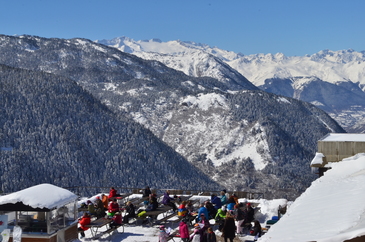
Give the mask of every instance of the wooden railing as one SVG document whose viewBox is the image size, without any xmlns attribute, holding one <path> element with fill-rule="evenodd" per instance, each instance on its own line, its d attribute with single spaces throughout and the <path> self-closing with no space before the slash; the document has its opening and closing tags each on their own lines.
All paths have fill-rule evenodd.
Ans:
<svg viewBox="0 0 365 242">
<path fill-rule="evenodd" d="M 68 190 L 69 190 L 77 195 L 85 197 L 89 197 L 99 193 L 103 193 L 107 195 L 109 192 L 110 187 L 76 186 L 71 187 L 63 187 Z M 209 196 L 213 194 L 219 196 L 221 191 L 210 191 L 192 190 L 174 189 L 151 189 L 153 193 L 159 194 L 163 194 L 167 190 L 169 190 L 170 195 L 200 195 Z M 264 194 L 260 192 L 236 191 L 226 191 L 230 195 L 236 194 L 238 198 L 257 199 L 264 198 Z M 117 187 L 113 187 L 120 193 L 124 193 L 141 194 L 144 188 L 139 188 Z"/>
</svg>

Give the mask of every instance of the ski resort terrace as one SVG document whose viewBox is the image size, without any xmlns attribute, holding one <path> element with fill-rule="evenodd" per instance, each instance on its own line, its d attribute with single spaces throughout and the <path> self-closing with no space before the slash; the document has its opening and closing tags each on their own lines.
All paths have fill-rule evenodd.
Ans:
<svg viewBox="0 0 365 242">
<path fill-rule="evenodd" d="M 196 195 L 209 196 L 213 194 L 219 195 L 221 191 L 209 191 L 195 190 L 173 189 L 151 189 L 152 193 L 159 195 L 163 193 L 168 190 L 171 196 L 178 195 L 192 195 L 190 196 Z M 91 196 L 98 193 L 108 194 L 110 187 L 84 186 L 74 186 L 72 187 L 63 187 L 66 189 L 71 191 L 76 194 L 80 196 Z M 258 199 L 264 199 L 264 193 L 259 192 L 243 191 L 226 191 L 230 195 L 236 194 L 237 198 Z M 121 197 L 130 195 L 131 194 L 142 194 L 144 188 L 134 188 L 122 187 L 112 186 L 117 190 Z"/>
</svg>

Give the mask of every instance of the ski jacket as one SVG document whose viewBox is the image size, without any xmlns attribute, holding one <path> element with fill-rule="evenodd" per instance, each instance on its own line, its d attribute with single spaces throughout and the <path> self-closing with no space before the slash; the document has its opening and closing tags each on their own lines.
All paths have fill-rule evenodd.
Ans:
<svg viewBox="0 0 365 242">
<path fill-rule="evenodd" d="M 126 206 L 126 210 L 127 212 L 130 217 L 135 217 L 136 213 L 135 214 L 136 210 L 135 212 L 135 206 L 132 204 L 130 204 Z"/>
<path fill-rule="evenodd" d="M 85 231 L 89 229 L 89 227 L 85 227 L 85 226 L 90 224 L 91 223 L 91 219 L 90 216 L 84 216 L 79 220 L 80 228 Z"/>
<path fill-rule="evenodd" d="M 145 188 L 143 191 L 143 196 L 141 197 L 150 197 L 148 196 L 153 193 L 151 191 L 150 188 Z"/>
<path fill-rule="evenodd" d="M 221 199 L 219 197 L 215 196 L 213 197 L 211 197 L 211 203 L 214 204 L 214 207 L 217 211 L 217 209 L 221 208 L 222 204 Z"/>
<path fill-rule="evenodd" d="M 179 230 L 180 236 L 182 239 L 185 238 L 189 238 L 189 231 L 188 226 L 185 222 L 181 221 L 179 225 Z"/>
<path fill-rule="evenodd" d="M 216 241 L 216 236 L 214 232 L 208 232 L 207 235 L 207 242 L 216 242 L 217 240 Z"/>
<path fill-rule="evenodd" d="M 219 208 L 216 214 L 215 219 L 217 221 L 218 221 L 222 220 L 226 218 L 226 211 L 223 211 L 220 207 L 220 210 Z"/>
<path fill-rule="evenodd" d="M 108 198 L 116 197 L 117 193 L 117 190 L 113 189 L 110 189 Z"/>
<path fill-rule="evenodd" d="M 95 213 L 95 205 L 91 203 L 91 204 L 88 205 L 88 210 L 89 214 L 94 215 Z"/>
<path fill-rule="evenodd" d="M 113 224 L 115 225 L 118 224 L 116 225 L 121 225 L 122 223 L 122 215 L 120 214 L 115 214 L 112 219 Z"/>
<path fill-rule="evenodd" d="M 245 216 L 244 212 L 239 208 L 236 208 L 234 211 L 236 221 L 239 221 L 244 220 Z"/>
<path fill-rule="evenodd" d="M 165 192 L 163 197 L 162 204 L 167 205 L 171 200 L 175 200 L 169 196 L 169 193 Z"/>
<path fill-rule="evenodd" d="M 206 209 L 203 205 L 203 207 L 200 207 L 199 211 L 198 209 L 198 218 L 197 216 L 198 220 L 199 222 L 200 220 L 200 216 L 203 212 L 204 213 L 206 218 L 209 218 L 209 216 L 207 208 Z"/>
<path fill-rule="evenodd" d="M 252 222 L 254 219 L 254 209 L 251 207 L 247 207 L 244 212 L 245 222 L 245 223 L 250 222 Z"/>
<path fill-rule="evenodd" d="M 185 205 L 184 204 L 180 204 L 179 208 L 178 209 L 178 216 L 185 216 L 187 213 L 187 209 Z"/>
<path fill-rule="evenodd" d="M 200 241 L 202 238 L 203 231 L 199 228 L 195 228 L 193 232 L 190 236 L 190 241 L 193 242 L 200 242 Z"/>
<path fill-rule="evenodd" d="M 103 198 L 101 200 L 105 209 L 109 208 L 108 207 L 109 202 L 109 198 L 105 195 L 101 197 Z"/>
<path fill-rule="evenodd" d="M 233 218 L 231 217 L 227 217 L 225 220 L 222 230 L 223 237 L 226 238 L 234 238 L 236 235 L 236 231 L 235 222 Z"/>
<path fill-rule="evenodd" d="M 169 236 L 168 232 L 167 234 L 165 230 L 160 230 L 159 237 L 159 242 L 167 242 L 167 239 Z"/>
<path fill-rule="evenodd" d="M 221 205 L 225 205 L 227 203 L 227 199 L 226 195 L 222 195 L 220 199 L 221 199 Z"/>
<path fill-rule="evenodd" d="M 119 207 L 118 203 L 111 202 L 109 205 L 108 210 L 109 213 L 114 213 L 120 210 Z"/>
</svg>

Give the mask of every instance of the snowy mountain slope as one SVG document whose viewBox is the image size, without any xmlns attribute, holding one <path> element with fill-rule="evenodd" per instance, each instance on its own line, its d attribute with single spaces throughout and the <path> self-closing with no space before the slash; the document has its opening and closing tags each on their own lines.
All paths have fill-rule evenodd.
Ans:
<svg viewBox="0 0 365 242">
<path fill-rule="evenodd" d="M 223 62 L 236 70 L 254 84 L 264 90 L 278 94 L 301 99 L 305 101 L 309 101 L 326 111 L 351 132 L 365 132 L 365 128 L 361 121 L 365 116 L 365 105 L 363 101 L 365 88 L 365 52 L 356 52 L 352 50 L 333 51 L 325 50 L 312 55 L 288 57 L 280 53 L 274 54 L 259 54 L 246 56 L 242 54 L 223 50 L 203 44 L 191 42 L 175 41 L 163 42 L 159 40 L 135 41 L 126 37 L 122 37 L 109 40 L 102 40 L 97 42 L 118 48 L 123 51 L 134 54 L 142 58 L 161 61 L 168 66 L 191 76 L 198 76 L 203 75 L 220 78 L 227 69 L 220 67 Z M 331 87 L 332 92 L 319 92 L 313 84 L 313 78 L 317 79 L 317 83 L 321 82 L 323 86 Z M 316 93 L 316 100 L 308 97 L 309 93 Z M 212 55 L 222 61 L 212 60 Z M 291 80 L 291 87 L 288 86 L 287 80 Z M 342 92 L 346 95 L 335 95 Z M 325 99 L 326 103 L 321 102 Z"/>
<path fill-rule="evenodd" d="M 297 100 L 246 88 L 243 82 L 230 81 L 226 82 L 209 77 L 192 77 L 168 67 L 157 61 L 145 60 L 119 50 L 84 39 L 49 39 L 32 36 L 13 37 L 9 36 L 0 36 L 0 63 L 33 70 L 42 70 L 72 79 L 114 111 L 132 118 L 146 127 L 167 144 L 175 149 L 190 162 L 228 189 L 237 190 L 249 189 L 263 192 L 267 197 L 282 196 L 293 198 L 301 193 L 316 176 L 310 173 L 309 162 L 315 153 L 317 140 L 329 132 L 344 132 L 342 128 L 325 113 L 312 105 Z"/>
<path fill-rule="evenodd" d="M 0 182 L 2 191 L 7 192 L 18 190 L 33 185 L 46 182 L 64 187 L 83 186 L 87 187 L 86 192 L 97 192 L 90 187 L 100 186 L 141 187 L 148 185 L 161 188 L 200 189 L 208 187 L 219 189 L 219 185 L 198 170 L 179 154 L 169 147 L 141 125 L 129 118 L 114 113 L 72 80 L 59 76 L 42 72 L 26 70 L 0 65 L 0 96 L 3 101 L 0 113 L 0 147 L 12 147 L 11 151 L 0 151 Z"/>
<path fill-rule="evenodd" d="M 197 77 L 201 77 L 206 76 L 215 78 L 228 85 L 237 86 L 237 84 L 246 88 L 244 89 L 258 90 L 258 88 L 251 83 L 243 76 L 220 59 L 208 52 L 199 50 L 200 48 L 209 47 L 202 45 L 197 48 L 195 43 L 189 43 L 178 41 L 172 41 L 165 43 L 158 40 L 144 41 L 134 41 L 131 39 L 124 37 L 122 38 L 118 38 L 108 41 L 109 40 L 96 41 L 96 42 L 117 48 L 125 52 L 130 53 L 147 60 L 157 60 L 169 67 L 183 72 L 187 75 Z"/>
<path fill-rule="evenodd" d="M 324 50 L 312 55 L 288 57 L 281 53 L 273 54 L 265 54 L 245 55 L 224 50 L 195 42 L 173 41 L 163 42 L 157 39 L 142 41 L 138 41 L 125 37 L 121 37 L 110 40 L 101 40 L 96 42 L 114 47 L 126 52 L 142 56 L 145 52 L 154 53 L 160 53 L 166 55 L 175 56 L 188 63 L 189 53 L 200 51 L 217 57 L 228 64 L 257 86 L 263 85 L 266 79 L 275 78 L 288 78 L 300 76 L 314 76 L 326 82 L 334 83 L 351 80 L 350 82 L 359 83 L 363 89 L 365 82 L 365 51 L 359 52 L 350 49 L 338 51 Z M 187 69 L 183 68 L 184 73 L 188 74 Z"/>
<path fill-rule="evenodd" d="M 332 168 L 326 172 L 322 177 L 313 182 L 311 186 L 298 198 L 294 202 L 289 208 L 284 216 L 275 224 L 268 231 L 259 241 L 267 242 L 281 241 L 279 242 L 304 241 L 316 241 L 320 242 L 343 241 L 348 241 L 353 238 L 359 237 L 357 241 L 364 241 L 365 235 L 365 231 L 364 227 L 365 221 L 365 205 L 363 201 L 365 188 L 364 186 L 365 178 L 365 158 L 364 154 L 356 154 L 358 155 L 345 159 L 342 161 L 329 164 Z M 339 212 L 339 208 L 343 208 L 346 212 Z"/>
<path fill-rule="evenodd" d="M 362 88 L 364 88 L 365 82 L 365 51 L 361 52 L 356 52 L 352 50 L 333 51 L 325 50 L 312 55 L 288 57 L 280 53 L 274 54 L 259 54 L 246 56 L 242 56 L 237 59 L 231 59 L 228 61 L 230 65 L 241 73 L 257 86 L 263 85 L 265 80 L 271 78 L 289 78 L 299 76 L 314 76 L 326 82 L 333 83 L 350 81 L 354 83 L 359 83 Z M 263 73 L 260 71 L 265 70 Z"/>
<path fill-rule="evenodd" d="M 349 131 L 356 132 L 364 132 L 363 120 L 365 116 L 365 93 L 360 89 L 358 84 L 350 82 L 345 82 L 334 84 L 327 82 L 325 82 L 315 77 L 293 77 L 289 79 L 281 79 L 277 78 L 265 80 L 265 84 L 261 86 L 262 89 L 268 92 L 279 94 L 309 102 L 326 111 L 344 127 L 347 127 Z"/>
</svg>

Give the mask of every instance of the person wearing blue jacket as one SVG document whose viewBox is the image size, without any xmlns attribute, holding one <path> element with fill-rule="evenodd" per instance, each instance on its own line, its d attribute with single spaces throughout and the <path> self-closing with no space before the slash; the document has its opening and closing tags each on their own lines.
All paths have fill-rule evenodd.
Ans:
<svg viewBox="0 0 365 242">
<path fill-rule="evenodd" d="M 201 220 L 200 216 L 203 212 L 204 213 L 206 218 L 209 218 L 208 210 L 207 209 L 202 202 L 200 205 L 200 207 L 198 211 L 197 221 L 200 221 Z"/>
<path fill-rule="evenodd" d="M 228 211 L 232 211 L 234 210 L 234 206 L 236 203 L 233 196 L 232 196 L 228 199 L 227 204 L 227 209 Z"/>
<path fill-rule="evenodd" d="M 211 203 L 214 204 L 214 208 L 217 210 L 222 207 L 221 199 L 214 194 L 212 194 L 211 197 Z"/>
<path fill-rule="evenodd" d="M 221 204 L 222 206 L 227 204 L 227 199 L 225 191 L 221 191 L 220 194 L 221 194 L 220 201 L 221 199 Z"/>
</svg>

